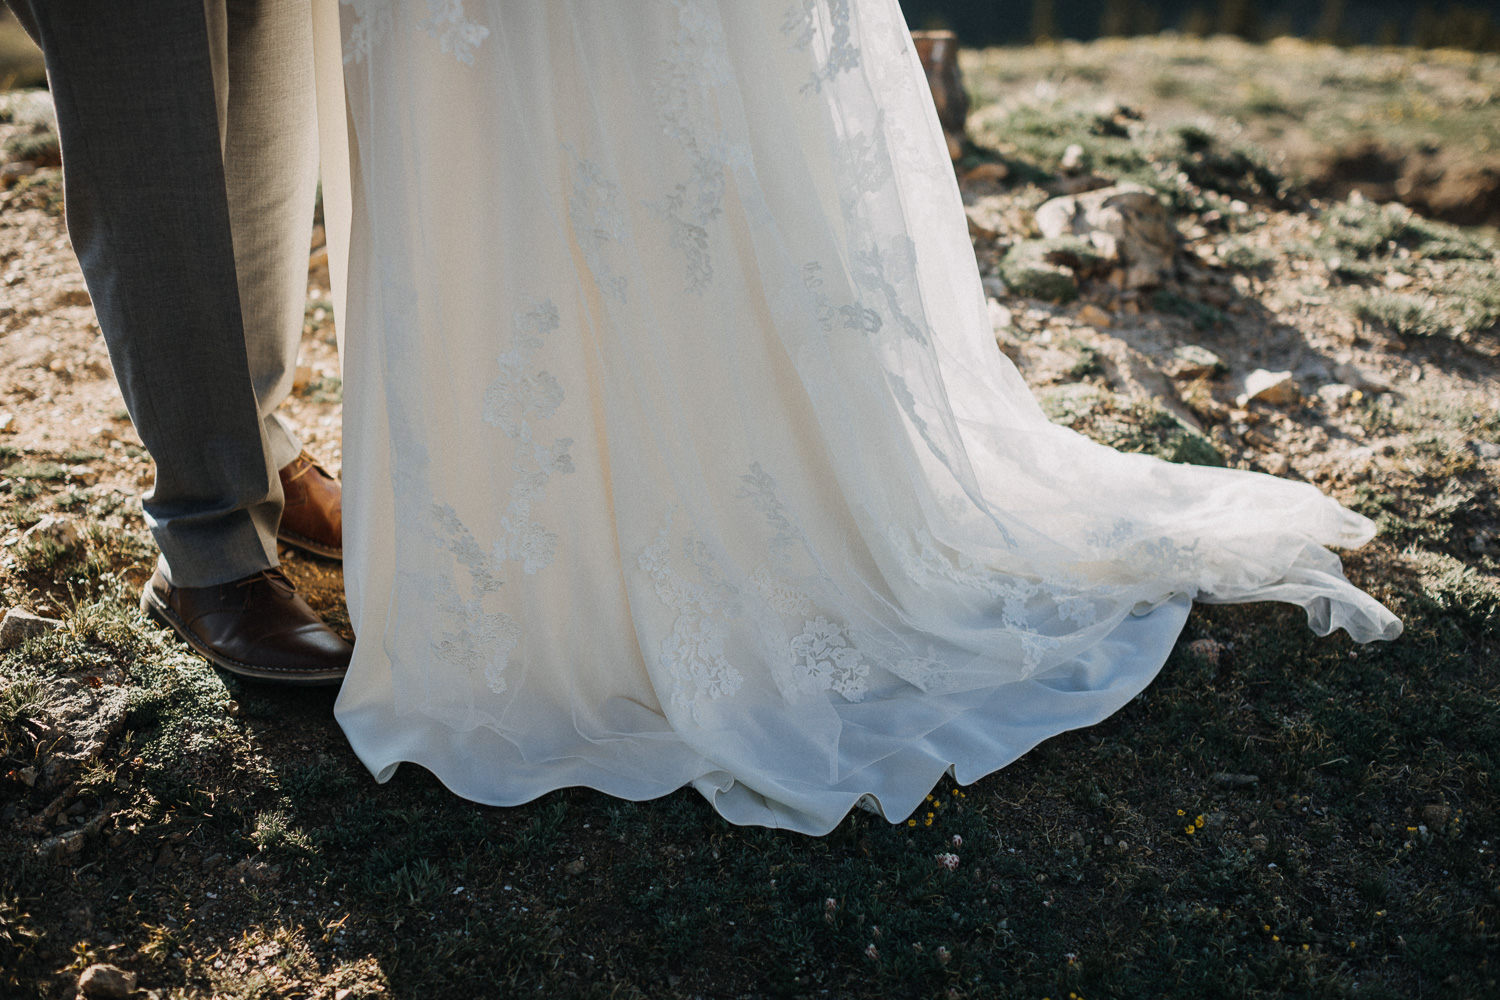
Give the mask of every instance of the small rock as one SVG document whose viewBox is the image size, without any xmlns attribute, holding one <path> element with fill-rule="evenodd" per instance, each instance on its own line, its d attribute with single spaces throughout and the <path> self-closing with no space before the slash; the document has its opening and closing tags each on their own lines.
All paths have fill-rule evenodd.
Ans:
<svg viewBox="0 0 1500 1000">
<path fill-rule="evenodd" d="M 99 479 L 99 475 L 97 471 L 86 465 L 78 465 L 68 468 L 67 472 L 70 479 L 86 487 L 95 485 Z"/>
<path fill-rule="evenodd" d="M 37 615 L 28 609 L 17 607 L 9 610 L 0 622 L 0 649 L 11 649 L 19 646 L 31 639 L 48 634 L 61 627 L 62 621 Z"/>
<path fill-rule="evenodd" d="M 35 543 L 46 539 L 65 549 L 74 547 L 82 540 L 77 527 L 72 519 L 58 516 L 47 516 L 27 530 L 22 537 L 22 541 Z"/>
<path fill-rule="evenodd" d="M 31 766 L 27 766 L 17 770 L 16 775 L 27 787 L 33 787 L 37 781 L 38 773 L 35 767 Z"/>
<path fill-rule="evenodd" d="M 1113 316 L 1098 306 L 1091 303 L 1086 303 L 1078 309 L 1076 316 L 1079 321 L 1086 325 L 1101 328 L 1107 328 L 1113 325 Z"/>
<path fill-rule="evenodd" d="M 15 161 L 0 167 L 0 185 L 8 189 L 22 178 L 35 174 L 38 165 L 30 161 Z"/>
<path fill-rule="evenodd" d="M 1011 310 L 995 298 L 987 298 L 987 306 L 988 314 L 993 330 L 998 331 L 1011 328 L 1013 324 L 1013 316 Z"/>
<path fill-rule="evenodd" d="M 1489 460 L 1500 459 L 1500 444 L 1492 442 L 1475 440 L 1470 442 L 1470 446 L 1479 458 Z"/>
<path fill-rule="evenodd" d="M 1010 169 L 1005 163 L 983 163 L 966 172 L 962 177 L 962 181 L 966 184 L 983 183 L 998 183 L 1009 177 Z"/>
<path fill-rule="evenodd" d="M 1336 408 L 1346 402 L 1352 393 L 1356 391 L 1353 386 L 1343 383 L 1331 383 L 1318 387 L 1316 394 L 1323 403 L 1332 408 Z"/>
<path fill-rule="evenodd" d="M 1413 284 L 1414 280 L 1411 276 L 1397 272 L 1389 272 L 1382 280 L 1382 284 L 1387 288 L 1393 290 L 1401 289 Z"/>
<path fill-rule="evenodd" d="M 1238 774 L 1223 772 L 1218 772 L 1211 775 L 1210 779 L 1211 783 L 1219 787 L 1230 788 L 1241 788 L 1256 785 L 1260 780 L 1257 775 L 1249 774 Z"/>
<path fill-rule="evenodd" d="M 1085 152 L 1084 148 L 1078 144 L 1070 144 L 1065 150 L 1059 165 L 1061 171 L 1070 174 L 1076 174 L 1082 169 Z"/>
<path fill-rule="evenodd" d="M 569 875 L 578 875 L 582 873 L 586 870 L 586 863 L 582 857 L 565 865 L 565 872 Z"/>
<path fill-rule="evenodd" d="M 1272 451 L 1261 458 L 1260 464 L 1267 473 L 1274 476 L 1284 476 L 1291 465 L 1285 455 Z"/>
<path fill-rule="evenodd" d="M 80 855 L 87 842 L 87 832 L 81 829 L 74 830 L 46 839 L 38 845 L 37 852 L 43 858 L 57 864 L 68 864 Z M 59 817 L 63 822 L 58 825 L 66 825 L 65 817 Z"/>
<path fill-rule="evenodd" d="M 982 283 L 985 295 L 992 300 L 1006 298 L 1010 292 L 1003 278 L 996 273 L 983 276 Z"/>
<path fill-rule="evenodd" d="M 92 438 L 102 443 L 106 443 L 118 440 L 119 436 L 117 432 L 113 428 L 106 425 L 101 425 L 90 429 L 89 434 Z"/>
<path fill-rule="evenodd" d="M 1053 198 L 1035 211 L 1036 226 L 1047 239 L 1055 239 L 1068 235 L 1087 239 L 1107 259 L 1119 261 L 1122 273 L 1118 283 L 1123 288 L 1135 289 L 1158 286 L 1171 274 L 1180 237 L 1166 209 L 1153 191 L 1136 185 L 1117 185 L 1086 193 Z"/>
<path fill-rule="evenodd" d="M 1362 391 L 1375 393 L 1388 392 L 1392 387 L 1390 382 L 1377 372 L 1349 363 L 1339 363 L 1334 368 L 1334 377 L 1340 381 Z"/>
<path fill-rule="evenodd" d="M 1432 827 L 1440 827 L 1447 823 L 1452 814 L 1451 807 L 1445 804 L 1430 804 L 1423 807 L 1422 813 L 1425 825 Z"/>
<path fill-rule="evenodd" d="M 1173 357 L 1166 369 L 1171 378 L 1184 381 L 1195 381 L 1200 379 L 1217 377 L 1228 371 L 1227 366 L 1218 355 L 1198 345 L 1181 345 L 1173 350 Z"/>
<path fill-rule="evenodd" d="M 78 988 L 85 996 L 105 1000 L 123 1000 L 136 990 L 137 978 L 135 974 L 112 965 L 96 964 L 86 969 L 80 977 L 78 983 Z"/>
<path fill-rule="evenodd" d="M 53 308 L 70 307 L 86 307 L 92 305 L 92 300 L 86 289 L 80 288 L 60 290 L 53 298 L 51 304 Z"/>
<path fill-rule="evenodd" d="M 0 433 L 15 433 L 17 430 L 16 417 L 14 413 L 5 412 L 0 414 Z"/>
<path fill-rule="evenodd" d="M 1292 405 L 1300 399 L 1300 391 L 1290 371 L 1272 372 L 1262 369 L 1257 369 L 1246 378 L 1244 394 L 1240 398 L 1240 406 L 1252 401 L 1257 401 L 1277 406 Z"/>
<path fill-rule="evenodd" d="M 176 859 L 175 852 L 170 844 L 164 843 L 157 855 L 154 863 L 159 866 L 168 865 L 172 864 Z"/>
</svg>

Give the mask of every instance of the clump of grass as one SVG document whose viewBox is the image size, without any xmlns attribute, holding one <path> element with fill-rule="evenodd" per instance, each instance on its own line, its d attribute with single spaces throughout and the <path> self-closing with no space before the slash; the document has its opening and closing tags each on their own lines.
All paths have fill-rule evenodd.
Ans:
<svg viewBox="0 0 1500 1000">
<path fill-rule="evenodd" d="M 26 207 L 39 209 L 53 216 L 62 216 L 65 210 L 64 193 L 61 171 L 55 168 L 45 167 L 19 180 L 11 189 L 9 205 L 16 207 Z"/>
<path fill-rule="evenodd" d="M 0 690 L 0 760 L 9 760 L 14 752 L 28 743 L 20 729 L 27 719 L 36 717 L 46 706 L 48 700 L 45 688 L 39 679 L 34 677 L 24 677 L 12 681 Z"/>
<path fill-rule="evenodd" d="M 49 128 L 44 127 L 14 135 L 5 141 L 0 150 L 7 162 L 24 161 L 54 165 L 61 163 L 60 146 L 58 136 Z"/>
<path fill-rule="evenodd" d="M 1076 299 L 1078 279 L 1097 273 L 1106 263 L 1099 251 L 1088 241 L 1075 237 L 1065 237 L 1019 241 L 1009 249 L 999 265 L 1000 274 L 1013 294 L 1060 303 Z"/>
<path fill-rule="evenodd" d="M 1336 207 L 1325 215 L 1321 243 L 1331 251 L 1364 259 L 1389 256 L 1401 250 L 1433 260 L 1488 260 L 1495 251 L 1493 244 L 1452 225 L 1426 219 L 1400 204 L 1379 205 L 1367 200 L 1352 200 Z"/>
<path fill-rule="evenodd" d="M 1152 301 L 1154 307 L 1159 311 L 1181 316 L 1190 320 L 1197 329 L 1205 330 L 1224 325 L 1228 320 L 1228 314 L 1213 306 L 1190 299 L 1169 290 L 1161 290 L 1154 295 Z"/>
<path fill-rule="evenodd" d="M 19 989 L 36 983 L 39 973 L 36 950 L 43 937 L 33 918 L 7 884 L 0 888 L 0 982 L 12 989 Z"/>
<path fill-rule="evenodd" d="M 1376 292 L 1355 295 L 1350 298 L 1348 308 L 1352 314 L 1365 321 L 1382 324 L 1397 334 L 1409 336 L 1431 337 L 1445 334 L 1452 328 L 1437 302 L 1430 297 L 1399 293 Z"/>
<path fill-rule="evenodd" d="M 1218 250 L 1219 257 L 1225 265 L 1233 269 L 1249 273 L 1263 272 L 1271 267 L 1279 258 L 1278 254 L 1268 249 L 1250 243 L 1242 239 L 1235 238 L 1226 241 Z"/>
<path fill-rule="evenodd" d="M 1176 463 L 1218 466 L 1226 465 L 1224 458 L 1209 440 L 1151 400 L 1128 398 L 1087 383 L 1068 383 L 1038 390 L 1038 398 L 1050 419 L 1120 451 L 1150 454 Z"/>
<path fill-rule="evenodd" d="M 310 402 L 319 403 L 341 403 L 343 391 L 342 380 L 336 376 L 318 376 L 310 381 L 304 390 L 303 394 Z"/>
<path fill-rule="evenodd" d="M 65 467 L 55 462 L 47 461 L 21 461 L 7 466 L 0 474 L 7 477 L 24 480 L 57 481 L 66 479 L 67 471 Z"/>
<path fill-rule="evenodd" d="M 80 448 L 67 451 L 61 457 L 63 461 L 78 464 L 97 460 L 103 457 L 102 453 L 93 449 Z"/>
<path fill-rule="evenodd" d="M 48 572 L 66 560 L 73 553 L 75 546 L 66 546 L 51 538 L 45 536 L 20 542 L 13 549 L 16 566 L 19 571 L 26 574 L 34 574 Z"/>
<path fill-rule="evenodd" d="M 1064 345 L 1074 347 L 1077 352 L 1077 359 L 1068 371 L 1068 377 L 1075 382 L 1104 374 L 1104 367 L 1100 353 L 1093 347 L 1078 345 Z"/>
</svg>

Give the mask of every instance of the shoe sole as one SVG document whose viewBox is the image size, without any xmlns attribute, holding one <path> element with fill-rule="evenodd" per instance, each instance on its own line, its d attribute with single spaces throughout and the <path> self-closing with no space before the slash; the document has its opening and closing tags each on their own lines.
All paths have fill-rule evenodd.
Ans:
<svg viewBox="0 0 1500 1000">
<path fill-rule="evenodd" d="M 346 671 L 294 671 L 260 667 L 227 657 L 206 646 L 169 607 L 160 602 L 148 586 L 142 593 L 140 605 L 142 612 L 159 624 L 173 631 L 198 654 L 214 665 L 234 675 L 253 680 L 270 681 L 292 686 L 323 687 L 342 685 Z"/>
<path fill-rule="evenodd" d="M 335 548 L 318 543 L 302 536 L 289 533 L 278 533 L 277 538 L 280 542 L 324 558 L 342 562 L 343 557 L 341 548 Z"/>
</svg>

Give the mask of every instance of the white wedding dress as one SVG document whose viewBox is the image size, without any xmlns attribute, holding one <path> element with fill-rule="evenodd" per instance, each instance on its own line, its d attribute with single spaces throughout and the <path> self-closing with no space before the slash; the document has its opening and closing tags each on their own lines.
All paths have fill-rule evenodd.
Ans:
<svg viewBox="0 0 1500 1000">
<path fill-rule="evenodd" d="M 1320 634 L 1342 627 L 1360 641 L 1395 637 L 1401 626 L 1384 607 L 1349 584 L 1328 547 L 1360 546 L 1373 526 L 1304 483 L 1117 453 L 1049 423 L 993 339 L 952 167 L 896 0 L 344 0 L 340 40 L 352 148 L 353 220 L 345 316 L 344 488 L 349 608 L 359 642 L 335 712 L 356 751 L 381 781 L 411 760 L 469 799 L 511 805 L 568 785 L 644 800 L 692 784 L 730 821 L 826 833 L 857 803 L 904 819 L 946 770 L 971 783 L 1053 735 L 1105 719 L 1145 688 L 1171 650 L 1193 601 L 1294 601 Z"/>
</svg>

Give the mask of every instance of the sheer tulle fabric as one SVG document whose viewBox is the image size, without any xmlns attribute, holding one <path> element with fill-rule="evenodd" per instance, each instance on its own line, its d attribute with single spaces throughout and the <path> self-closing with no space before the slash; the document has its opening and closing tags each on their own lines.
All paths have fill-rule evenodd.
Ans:
<svg viewBox="0 0 1500 1000">
<path fill-rule="evenodd" d="M 382 781 L 403 761 L 420 762 L 466 798 L 510 805 L 571 784 L 639 800 L 693 784 L 730 820 L 825 833 L 859 802 L 904 819 L 946 769 L 966 783 L 1005 765 L 1046 737 L 1107 718 L 1153 679 L 1194 601 L 1295 601 L 1320 633 L 1343 627 L 1359 640 L 1394 637 L 1400 626 L 1387 610 L 1346 582 L 1328 546 L 1359 546 L 1373 528 L 1305 483 L 1118 454 L 1049 423 L 994 342 L 946 150 L 896 0 L 526 0 L 408 3 L 363 0 L 343 7 L 344 68 L 355 148 L 345 396 L 346 583 L 359 644 L 336 713 L 359 755 Z"/>
</svg>

